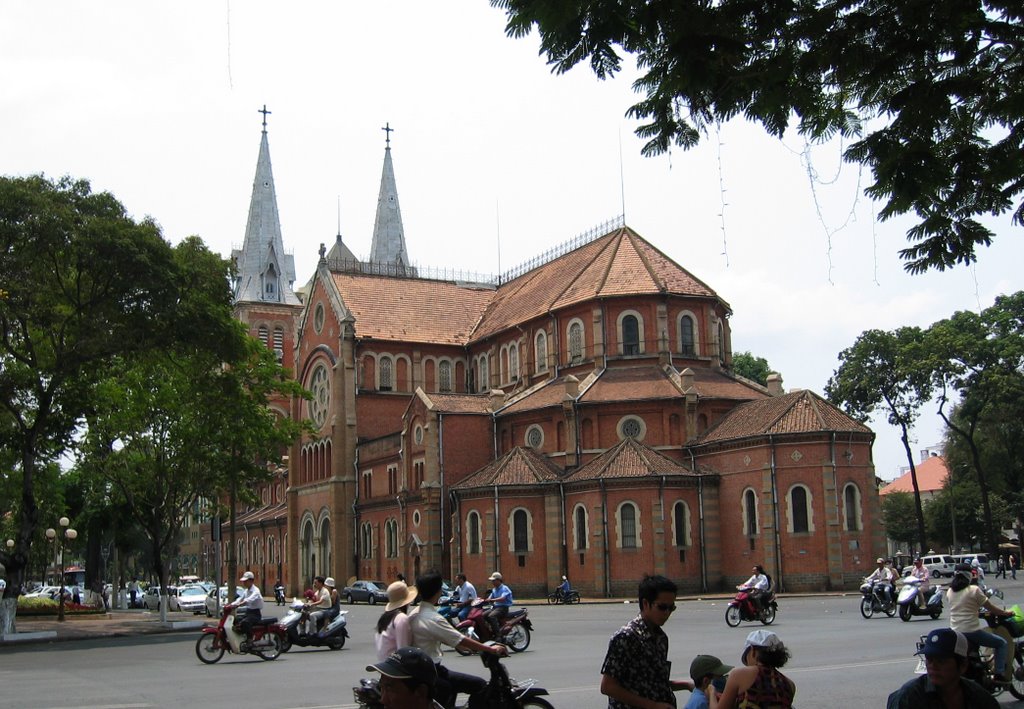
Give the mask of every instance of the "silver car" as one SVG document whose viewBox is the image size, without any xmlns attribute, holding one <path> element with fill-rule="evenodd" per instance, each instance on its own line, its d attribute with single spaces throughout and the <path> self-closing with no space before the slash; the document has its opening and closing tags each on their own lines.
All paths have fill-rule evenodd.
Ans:
<svg viewBox="0 0 1024 709">
<path fill-rule="evenodd" d="M 195 614 L 199 614 L 205 611 L 207 592 L 202 586 L 195 584 L 185 586 L 178 589 L 177 601 L 179 609 L 184 612 L 191 612 Z"/>
</svg>

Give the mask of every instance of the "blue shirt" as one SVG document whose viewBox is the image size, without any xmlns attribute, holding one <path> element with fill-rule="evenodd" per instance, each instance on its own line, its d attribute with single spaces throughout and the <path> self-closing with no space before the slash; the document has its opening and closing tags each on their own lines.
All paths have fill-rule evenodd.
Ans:
<svg viewBox="0 0 1024 709">
<path fill-rule="evenodd" d="M 494 600 L 494 604 L 498 606 L 512 606 L 513 600 L 511 589 L 503 583 L 502 583 L 492 589 L 489 598 Z"/>
<path fill-rule="evenodd" d="M 708 709 L 709 704 L 706 693 L 696 688 L 692 693 L 688 701 L 684 707 L 684 709 Z"/>
</svg>

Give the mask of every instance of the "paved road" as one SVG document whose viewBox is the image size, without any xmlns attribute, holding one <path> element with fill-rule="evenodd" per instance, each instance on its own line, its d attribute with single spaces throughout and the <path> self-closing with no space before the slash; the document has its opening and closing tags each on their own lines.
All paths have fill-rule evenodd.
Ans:
<svg viewBox="0 0 1024 709">
<path fill-rule="evenodd" d="M 27 646 L 0 650 L 0 707 L 107 709 L 209 706 L 287 709 L 353 707 L 351 689 L 373 658 L 372 626 L 381 608 L 349 606 L 351 639 L 342 651 L 297 649 L 268 664 L 257 659 L 227 657 L 214 666 L 200 665 L 193 652 L 196 634 L 190 633 Z M 793 659 L 785 671 L 798 685 L 798 707 L 883 706 L 886 695 L 912 676 L 914 644 L 918 636 L 944 623 L 922 618 L 906 623 L 882 616 L 865 621 L 858 612 L 859 596 L 784 599 L 774 628 L 793 651 Z M 597 690 L 601 661 L 611 632 L 635 615 L 636 604 L 598 604 L 567 607 L 531 606 L 536 631 L 530 649 L 506 661 L 513 677 L 533 677 L 551 692 L 551 702 L 560 709 L 606 706 Z M 673 676 L 686 676 L 691 657 L 699 653 L 714 653 L 727 662 L 736 663 L 746 634 L 760 625 L 746 624 L 734 630 L 724 624 L 725 603 L 721 601 L 684 601 L 665 628 L 670 635 Z M 478 659 L 448 654 L 445 661 L 458 670 L 483 673 Z M 1024 582 L 1004 584 L 1007 604 L 1022 602 Z M 1002 703 L 1015 701 L 1007 693 Z"/>
</svg>

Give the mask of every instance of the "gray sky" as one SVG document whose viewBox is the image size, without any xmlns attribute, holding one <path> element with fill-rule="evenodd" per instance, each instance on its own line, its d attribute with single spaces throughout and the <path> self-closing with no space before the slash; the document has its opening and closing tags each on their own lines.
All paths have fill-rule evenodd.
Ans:
<svg viewBox="0 0 1024 709">
<path fill-rule="evenodd" d="M 409 254 L 415 263 L 492 273 L 509 268 L 624 211 L 631 227 L 718 292 L 731 306 L 734 351 L 750 350 L 782 373 L 786 387 L 821 390 L 837 365 L 837 354 L 866 329 L 929 324 L 958 310 L 986 308 L 997 294 L 1020 290 L 1024 248 L 1008 217 L 995 221 L 996 245 L 982 252 L 976 267 L 919 276 L 906 275 L 896 253 L 906 245 L 907 219 L 876 224 L 876 207 L 860 193 L 870 176 L 839 162 L 840 142 L 806 149 L 795 133 L 778 142 L 740 120 L 726 124 L 695 150 L 644 159 L 626 111 L 635 101 L 631 69 L 614 81 L 598 82 L 586 66 L 556 77 L 537 54 L 537 36 L 516 40 L 504 37 L 504 15 L 485 0 L 337 2 L 73 2 L 0 3 L 0 174 L 73 175 L 115 194 L 135 217 L 153 216 L 173 243 L 192 233 L 226 256 L 243 238 L 261 130 L 258 109 L 266 103 L 270 145 L 285 247 L 294 252 L 300 284 L 312 275 L 320 242 L 331 243 L 339 227 L 357 257 L 368 254 L 383 156 L 385 121 L 393 127 L 392 150 Z M 877 474 L 890 480 L 906 462 L 896 430 L 875 421 Z M 941 442 L 941 422 L 928 405 L 917 427 L 915 450 Z"/>
</svg>

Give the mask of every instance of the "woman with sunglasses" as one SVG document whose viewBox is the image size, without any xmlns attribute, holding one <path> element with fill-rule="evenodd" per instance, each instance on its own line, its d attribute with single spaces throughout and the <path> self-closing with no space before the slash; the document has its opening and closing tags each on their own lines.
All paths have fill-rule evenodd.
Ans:
<svg viewBox="0 0 1024 709">
<path fill-rule="evenodd" d="M 671 680 L 670 675 L 671 664 L 668 660 L 668 638 L 662 627 L 675 609 L 677 585 L 664 576 L 645 576 L 639 586 L 639 615 L 612 636 L 602 668 L 601 693 L 609 697 L 608 709 L 621 709 L 652 706 L 658 709 L 672 709 L 676 707 L 675 691 L 694 688 L 691 680 Z"/>
</svg>

